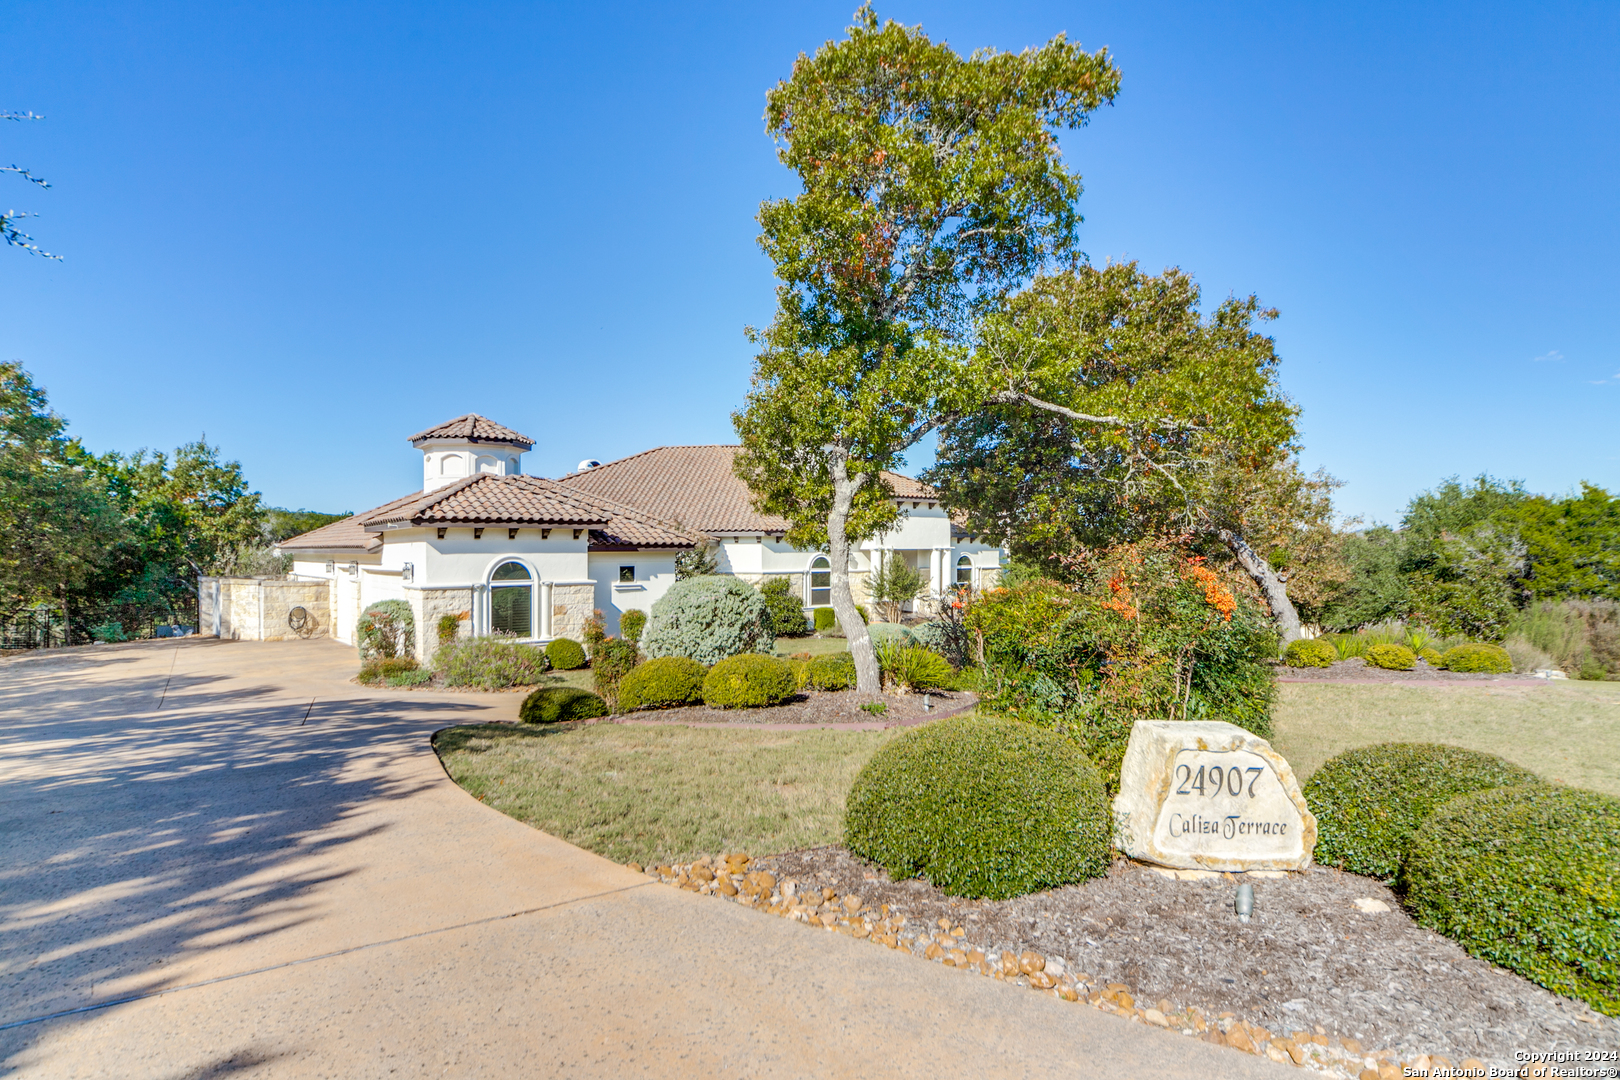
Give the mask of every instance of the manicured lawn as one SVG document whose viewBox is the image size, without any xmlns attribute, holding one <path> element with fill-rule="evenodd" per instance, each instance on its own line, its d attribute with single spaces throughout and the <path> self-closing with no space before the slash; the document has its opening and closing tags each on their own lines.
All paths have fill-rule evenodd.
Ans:
<svg viewBox="0 0 1620 1080">
<path fill-rule="evenodd" d="M 757 855 L 840 842 L 844 802 L 854 776 L 892 732 L 784 732 L 600 725 L 547 728 L 483 725 L 447 729 L 435 736 L 435 745 L 452 779 L 505 814 L 616 861 L 667 862 L 738 849 Z"/>
<path fill-rule="evenodd" d="M 1445 743 L 1493 753 L 1555 781 L 1620 796 L 1620 683 L 1570 681 L 1534 686 L 1447 685 L 1430 687 L 1306 684 L 1281 684 L 1276 712 L 1274 747 L 1283 754 L 1303 781 L 1328 757 L 1353 747 L 1389 741 L 1417 741 Z"/>
<path fill-rule="evenodd" d="M 808 636 L 796 638 L 776 638 L 775 655 L 786 657 L 798 653 L 809 653 L 813 656 L 836 653 L 846 651 L 848 647 L 847 639 L 840 637 L 817 637 Z"/>
</svg>

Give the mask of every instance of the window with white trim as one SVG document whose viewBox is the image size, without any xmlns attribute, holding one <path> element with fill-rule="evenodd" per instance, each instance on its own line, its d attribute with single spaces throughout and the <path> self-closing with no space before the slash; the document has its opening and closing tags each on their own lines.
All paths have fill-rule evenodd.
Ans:
<svg viewBox="0 0 1620 1080">
<path fill-rule="evenodd" d="M 533 603 L 532 576 L 524 565 L 514 561 L 499 566 L 492 577 L 490 594 L 491 628 L 493 632 L 527 638 L 531 636 Z"/>
<path fill-rule="evenodd" d="M 817 556 L 811 561 L 809 575 L 809 607 L 830 606 L 831 580 L 831 568 L 830 559 L 825 556 Z"/>
<path fill-rule="evenodd" d="M 973 566 L 971 556 L 963 555 L 957 561 L 955 581 L 957 585 L 972 586 L 972 576 Z"/>
</svg>

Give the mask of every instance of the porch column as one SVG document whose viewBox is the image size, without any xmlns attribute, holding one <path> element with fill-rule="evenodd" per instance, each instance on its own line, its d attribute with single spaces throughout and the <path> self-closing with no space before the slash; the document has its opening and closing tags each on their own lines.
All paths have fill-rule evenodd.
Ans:
<svg viewBox="0 0 1620 1080">
<path fill-rule="evenodd" d="M 540 586 L 541 611 L 540 616 L 540 637 L 548 639 L 553 637 L 554 583 L 549 581 L 543 581 Z"/>
<path fill-rule="evenodd" d="M 931 596 L 937 599 L 943 592 L 943 567 L 944 561 L 941 550 L 937 547 L 930 550 L 930 576 L 929 591 Z"/>
</svg>

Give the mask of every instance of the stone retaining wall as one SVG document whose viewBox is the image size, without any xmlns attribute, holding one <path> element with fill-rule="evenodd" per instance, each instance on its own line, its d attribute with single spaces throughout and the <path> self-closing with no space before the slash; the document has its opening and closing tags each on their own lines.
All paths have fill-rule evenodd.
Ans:
<svg viewBox="0 0 1620 1080">
<path fill-rule="evenodd" d="M 331 606 L 328 583 L 285 579 L 200 576 L 198 580 L 199 634 L 225 639 L 266 641 L 328 636 L 331 617 Z M 289 620 L 291 610 L 298 607 L 304 608 L 305 622 L 302 630 L 293 630 Z"/>
</svg>

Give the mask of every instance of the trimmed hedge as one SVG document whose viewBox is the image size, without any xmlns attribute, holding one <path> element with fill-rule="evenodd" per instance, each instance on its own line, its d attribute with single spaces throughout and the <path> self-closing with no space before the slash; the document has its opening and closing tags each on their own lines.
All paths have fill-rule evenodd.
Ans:
<svg viewBox="0 0 1620 1080">
<path fill-rule="evenodd" d="M 837 624 L 836 614 L 831 607 L 819 607 L 814 609 L 814 628 L 817 633 L 821 633 L 833 628 Z"/>
<path fill-rule="evenodd" d="M 584 666 L 587 659 L 584 647 L 579 643 L 567 638 L 555 638 L 545 648 L 545 653 L 553 668 L 557 670 L 575 670 Z"/>
<path fill-rule="evenodd" d="M 1290 643 L 1284 651 L 1283 660 L 1289 667 L 1330 667 L 1338 658 L 1337 650 L 1331 642 L 1318 637 L 1317 639 L 1298 639 Z"/>
<path fill-rule="evenodd" d="M 847 799 L 845 843 L 853 853 L 883 865 L 895 881 L 921 875 L 950 895 L 1004 899 L 1107 873 L 1114 820 L 1099 773 L 1073 742 L 1053 732 L 1015 721 L 980 718 L 951 718 L 915 728 L 880 749 L 858 775 Z"/>
<path fill-rule="evenodd" d="M 1403 671 L 1412 669 L 1417 659 L 1416 653 L 1404 645 L 1389 643 L 1372 645 L 1366 650 L 1365 659 L 1367 664 L 1383 669 Z"/>
<path fill-rule="evenodd" d="M 1432 647 L 1425 647 L 1417 650 L 1417 657 L 1432 667 L 1438 668 L 1443 666 L 1442 655 L 1438 650 Z"/>
<path fill-rule="evenodd" d="M 1415 836 L 1401 880 L 1418 923 L 1456 940 L 1468 953 L 1515 972 L 1555 992 L 1582 999 L 1599 1012 L 1620 1017 L 1620 800 L 1593 792 L 1559 786 L 1535 785 L 1488 790 L 1455 800 L 1436 810 Z"/>
<path fill-rule="evenodd" d="M 643 631 L 647 620 L 647 614 L 639 609 L 631 609 L 622 613 L 620 620 L 620 633 L 623 638 L 633 643 L 638 642 Z"/>
<path fill-rule="evenodd" d="M 722 660 L 709 671 L 703 682 L 702 695 L 706 704 L 718 708 L 753 708 L 779 704 L 793 695 L 797 689 L 796 681 L 790 666 L 780 658 L 759 654 L 743 654 Z"/>
<path fill-rule="evenodd" d="M 666 657 L 647 661 L 634 667 L 619 681 L 618 702 L 620 710 L 671 708 L 701 702 L 706 671 L 701 664 L 687 657 Z"/>
<path fill-rule="evenodd" d="M 669 656 L 686 656 L 708 666 L 738 654 L 770 652 L 776 639 L 765 597 L 745 582 L 728 574 L 687 578 L 673 583 L 666 594 L 653 604 L 651 616 L 639 644 L 648 659 Z"/>
<path fill-rule="evenodd" d="M 844 651 L 814 657 L 808 662 L 805 685 L 818 690 L 844 690 L 854 686 L 856 682 L 856 672 L 851 652 Z"/>
<path fill-rule="evenodd" d="M 581 720 L 609 715 L 606 703 L 596 694 L 580 689 L 568 687 L 547 687 L 532 692 L 520 706 L 520 720 L 527 723 L 551 723 Z"/>
<path fill-rule="evenodd" d="M 1454 746 L 1423 743 L 1387 743 L 1348 750 L 1322 764 L 1302 789 L 1319 827 L 1314 856 L 1316 862 L 1388 881 L 1396 877 L 1415 834 L 1434 809 L 1452 799 L 1484 789 L 1538 782 L 1536 774 L 1491 755 Z"/>
<path fill-rule="evenodd" d="M 1449 649 L 1442 655 L 1441 665 L 1447 669 L 1456 672 L 1508 673 L 1512 671 L 1512 661 L 1508 651 L 1500 646 L 1480 643 L 1466 643 Z"/>
</svg>

